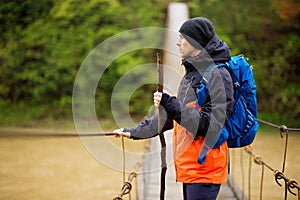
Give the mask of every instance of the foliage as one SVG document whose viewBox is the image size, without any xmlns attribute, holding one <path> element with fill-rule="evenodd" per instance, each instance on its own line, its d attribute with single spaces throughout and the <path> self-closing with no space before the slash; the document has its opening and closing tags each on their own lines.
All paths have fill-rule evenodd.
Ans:
<svg viewBox="0 0 300 200">
<path fill-rule="evenodd" d="M 33 119 L 41 119 L 49 117 L 58 118 L 71 117 L 72 91 L 76 73 L 85 58 L 94 47 L 109 37 L 122 31 L 138 27 L 149 26 L 163 26 L 165 16 L 163 10 L 165 6 L 154 0 L 144 2 L 129 0 L 93 0 L 87 1 L 67 0 L 63 1 L 47 0 L 39 1 L 25 0 L 23 1 L 3 1 L 0 5 L 0 35 L 1 39 L 0 46 L 0 84 L 1 110 L 17 114 L 16 110 L 22 107 L 19 119 L 25 114 Z M 116 64 L 116 70 L 112 70 L 102 78 L 106 80 L 105 95 L 97 94 L 98 98 L 97 103 L 103 105 L 109 105 L 109 94 L 112 90 L 114 83 L 121 75 L 122 63 Z M 141 51 L 133 55 L 143 63 L 147 62 L 147 57 Z M 123 58 L 127 66 L 135 66 L 136 60 L 132 57 Z M 98 115 L 105 116 L 109 115 L 108 109 L 103 109 Z M 3 119 L 6 115 L 2 111 Z"/>
<path fill-rule="evenodd" d="M 276 123 L 284 123 L 291 126 L 300 126 L 300 80 L 298 77 L 299 72 L 300 44 L 300 2 L 295 0 L 288 0 L 284 1 L 276 0 L 262 0 L 258 1 L 234 0 L 225 2 L 220 0 L 197 0 L 189 2 L 192 17 L 203 16 L 210 18 L 214 23 L 219 36 L 231 46 L 231 54 L 235 55 L 243 53 L 250 59 L 249 62 L 253 65 L 257 83 L 257 94 L 259 106 L 259 116 L 269 121 Z"/>
<path fill-rule="evenodd" d="M 147 1 L 121 0 L 91 0 L 87 1 L 69 0 L 45 0 L 41 1 L 25 0 L 3 0 L 0 5 L 0 93 L 1 125 L 9 119 L 29 119 L 62 118 L 71 117 L 72 91 L 75 78 L 77 71 L 90 51 L 100 43 L 110 37 L 123 31 L 140 27 L 165 27 L 168 1 L 151 0 Z M 257 0 L 253 1 L 239 0 L 224 1 L 218 0 L 190 0 L 186 1 L 191 9 L 191 17 L 202 16 L 210 18 L 214 23 L 219 36 L 230 45 L 232 55 L 243 53 L 250 58 L 250 62 L 254 67 L 257 82 L 258 92 L 259 112 L 264 119 L 277 123 L 285 123 L 291 126 L 300 126 L 300 87 L 298 61 L 300 57 L 300 23 L 299 19 L 300 8 L 299 1 L 293 0 Z M 110 113 L 111 94 L 120 77 L 137 66 L 147 63 L 155 62 L 155 51 L 150 49 L 131 52 L 112 63 L 100 80 L 96 94 L 96 106 L 98 117 L 109 117 Z M 134 92 L 130 100 L 130 111 L 131 115 L 146 114 L 151 103 L 151 96 L 156 86 L 150 84 L 142 86 Z M 136 81 L 143 81 L 143 76 L 136 75 Z M 149 102 L 144 101 L 149 98 Z"/>
</svg>

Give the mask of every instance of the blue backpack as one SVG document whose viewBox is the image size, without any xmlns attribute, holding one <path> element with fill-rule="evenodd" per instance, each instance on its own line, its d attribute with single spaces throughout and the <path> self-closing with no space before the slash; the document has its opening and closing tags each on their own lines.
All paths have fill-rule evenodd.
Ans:
<svg viewBox="0 0 300 200">
<path fill-rule="evenodd" d="M 242 54 L 238 56 L 233 56 L 230 61 L 225 64 L 219 64 L 211 66 L 204 72 L 202 79 L 200 83 L 200 87 L 197 91 L 197 103 L 199 106 L 203 106 L 205 102 L 208 91 L 208 87 L 211 76 L 216 68 L 223 67 L 227 67 L 231 75 L 234 85 L 234 105 L 231 111 L 231 113 L 225 125 L 222 129 L 219 138 L 217 142 L 213 148 L 217 148 L 227 140 L 228 148 L 237 148 L 246 146 L 252 143 L 258 130 L 259 126 L 257 120 L 257 110 L 256 89 L 256 85 L 252 68 L 248 63 L 246 59 Z M 198 159 L 199 163 L 203 164 L 208 150 L 208 147 L 205 146 L 200 153 Z"/>
</svg>

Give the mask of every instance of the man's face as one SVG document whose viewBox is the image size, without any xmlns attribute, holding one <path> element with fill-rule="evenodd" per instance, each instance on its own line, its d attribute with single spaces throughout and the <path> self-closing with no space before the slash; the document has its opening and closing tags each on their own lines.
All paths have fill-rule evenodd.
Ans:
<svg viewBox="0 0 300 200">
<path fill-rule="evenodd" d="M 181 35 L 179 35 L 179 38 L 177 43 L 176 44 L 179 48 L 179 52 L 181 53 L 181 57 L 183 58 L 190 57 L 194 57 L 198 55 L 200 51 L 201 50 L 199 50 L 194 47 Z"/>
</svg>

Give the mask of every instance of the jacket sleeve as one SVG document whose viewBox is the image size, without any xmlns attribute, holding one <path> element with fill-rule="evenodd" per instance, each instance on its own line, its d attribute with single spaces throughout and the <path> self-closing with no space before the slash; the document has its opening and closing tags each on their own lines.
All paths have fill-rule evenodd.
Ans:
<svg viewBox="0 0 300 200">
<path fill-rule="evenodd" d="M 127 128 L 124 129 L 125 132 L 130 132 L 131 134 L 131 138 L 136 140 L 141 139 L 145 139 L 154 137 L 158 135 L 158 116 L 156 113 L 155 115 L 141 122 L 141 123 L 134 127 L 129 129 Z M 173 128 L 173 120 L 171 116 L 164 111 L 163 113 L 164 125 L 162 131 L 165 131 Z"/>
<path fill-rule="evenodd" d="M 161 102 L 161 105 L 165 108 L 167 113 L 172 115 L 175 121 L 192 133 L 196 136 L 206 136 L 209 138 L 206 143 L 209 147 L 214 146 L 221 130 L 226 122 L 229 116 L 234 101 L 233 97 L 234 91 L 231 77 L 229 73 L 224 67 L 216 69 L 213 74 L 208 87 L 209 93 L 206 99 L 205 103 L 200 112 L 197 109 L 191 108 L 185 105 L 178 101 L 175 97 L 171 97 L 167 94 L 163 94 Z"/>
</svg>

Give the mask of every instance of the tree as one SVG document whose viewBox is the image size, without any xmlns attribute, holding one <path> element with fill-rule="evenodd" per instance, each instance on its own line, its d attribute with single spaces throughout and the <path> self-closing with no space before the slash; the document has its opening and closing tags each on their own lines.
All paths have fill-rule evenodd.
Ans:
<svg viewBox="0 0 300 200">
<path fill-rule="evenodd" d="M 90 51 L 101 42 L 113 35 L 126 30 L 142 26 L 163 26 L 164 18 L 164 4 L 158 4 L 156 0 L 141 2 L 117 0 L 101 0 L 79 1 L 75 0 L 57 1 L 50 0 L 40 1 L 26 0 L 22 1 L 3 1 L 0 6 L 0 35 L 1 39 L 0 64 L 0 106 L 8 112 L 14 108 L 18 110 L 21 106 L 25 113 L 35 113 L 30 117 L 37 118 L 67 116 L 71 116 L 72 93 L 75 76 L 81 64 Z M 124 62 L 129 66 L 136 64 L 136 57 L 141 58 L 140 62 L 147 62 L 147 56 L 142 52 L 137 52 L 131 57 L 127 56 Z M 111 70 L 107 75 L 106 79 L 113 86 L 114 79 L 120 76 L 120 70 Z M 107 86 L 104 97 L 108 96 L 113 88 Z M 103 98 L 97 103 L 102 104 L 107 103 L 108 98 Z M 117 69 L 122 68 L 121 63 L 114 63 Z M 108 113 L 102 113 L 105 117 Z"/>
<path fill-rule="evenodd" d="M 299 99 L 300 101 L 300 82 L 298 77 L 299 71 L 297 65 L 299 57 L 300 45 L 300 23 L 299 19 L 300 5 L 299 1 L 291 0 L 282 1 L 276 0 L 264 0 L 251 2 L 243 0 L 236 0 L 224 2 L 217 0 L 203 1 L 205 0 L 197 0 L 189 2 L 192 16 L 205 16 L 209 18 L 214 22 L 220 37 L 228 43 L 231 48 L 231 54 L 234 55 L 242 53 L 250 58 L 249 62 L 253 65 L 257 84 L 257 93 L 259 109 L 259 117 L 265 118 L 276 123 L 285 123 L 292 126 L 299 126 L 300 110 Z"/>
</svg>

